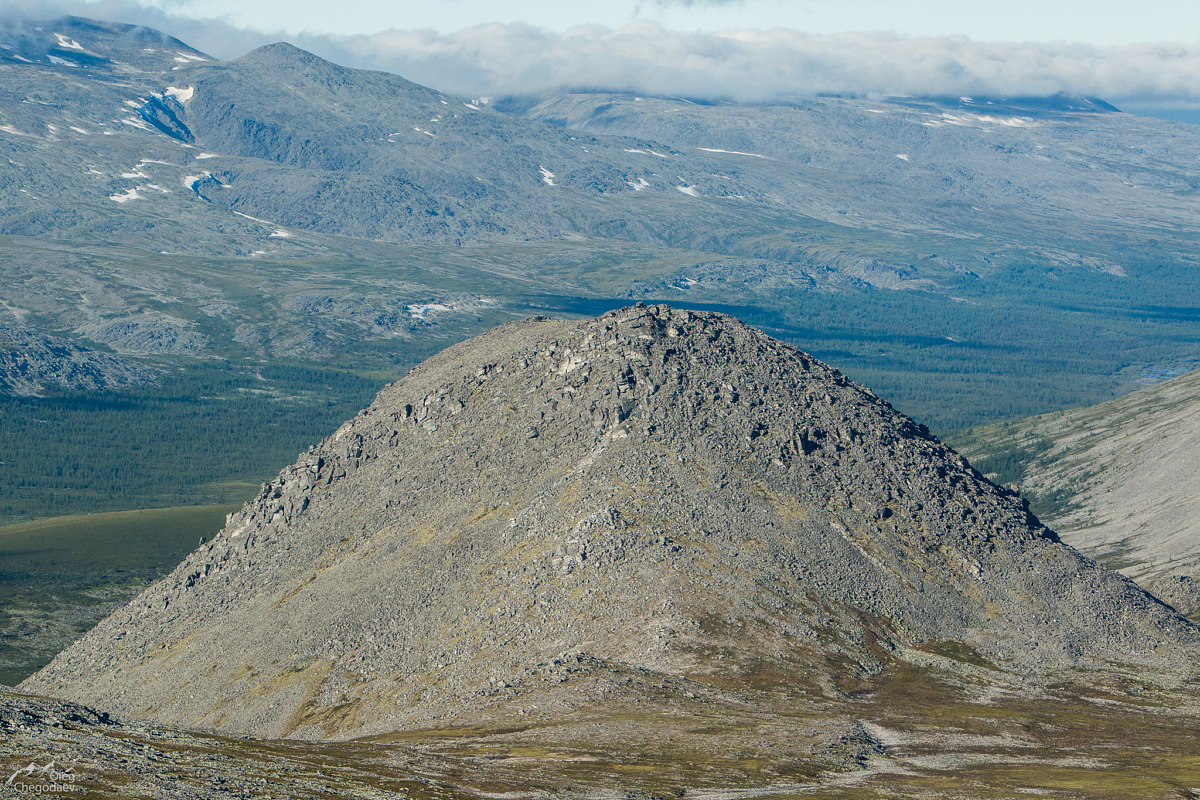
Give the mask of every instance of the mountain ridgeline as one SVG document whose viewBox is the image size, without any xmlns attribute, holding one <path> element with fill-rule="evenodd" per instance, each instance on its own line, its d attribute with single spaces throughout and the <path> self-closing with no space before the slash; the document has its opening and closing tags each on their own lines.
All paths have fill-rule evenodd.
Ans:
<svg viewBox="0 0 1200 800">
<path fill-rule="evenodd" d="M 447 349 L 383 390 L 372 405 L 286 469 L 170 575 L 99 625 L 21 687 L 163 722 L 263 736 L 332 739 L 379 735 L 417 724 L 449 724 L 578 706 L 587 700 L 632 704 L 649 679 L 677 694 L 736 706 L 765 669 L 816 698 L 837 699 L 845 688 L 896 663 L 979 665 L 1035 681 L 1081 669 L 1126 668 L 1174 682 L 1193 674 L 1200 630 L 1119 575 L 1081 557 L 1036 520 L 1019 497 L 990 483 L 916 424 L 827 365 L 726 316 L 652 306 L 627 308 L 582 323 L 535 318 L 509 324 Z"/>
</svg>

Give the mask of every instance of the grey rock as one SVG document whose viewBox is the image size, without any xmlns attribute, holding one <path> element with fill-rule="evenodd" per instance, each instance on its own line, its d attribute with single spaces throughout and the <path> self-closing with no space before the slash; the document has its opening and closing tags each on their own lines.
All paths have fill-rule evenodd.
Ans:
<svg viewBox="0 0 1200 800">
<path fill-rule="evenodd" d="M 48 336 L 0 325 L 0 395 L 25 396 L 39 396 L 48 390 L 101 391 L 155 384 L 161 372 L 154 367 L 108 353 L 101 352 L 69 339 Z"/>
<path fill-rule="evenodd" d="M 929 660 L 919 648 L 950 639 L 1026 682 L 1117 664 L 1167 682 L 1188 679 L 1200 649 L 1200 630 L 1117 573 L 1105 570 L 1058 541 L 1017 496 L 992 484 L 917 425 L 834 369 L 728 317 L 658 306 L 629 308 L 581 323 L 535 318 L 501 327 L 443 351 L 382 391 L 373 404 L 284 471 L 175 570 L 23 683 L 21 687 L 159 721 L 267 736 L 337 739 L 383 733 L 434 720 L 470 720 L 505 702 L 545 702 L 554 661 L 565 653 L 587 659 L 591 676 L 643 674 L 719 683 L 736 698 L 755 658 L 785 664 L 796 683 L 835 698 L 844 679 L 876 674 L 892 659 Z M 570 679 L 564 709 L 584 700 L 589 682 Z M 512 687 L 493 695 L 497 674 Z"/>
<path fill-rule="evenodd" d="M 1186 614 L 1200 612 L 1195 578 L 1200 575 L 1200 522 L 1195 475 L 1200 474 L 1200 371 L 1192 371 L 1100 404 L 976 429 L 964 442 L 972 457 L 983 459 L 1005 453 L 1014 454 L 1022 466 L 1017 487 L 1034 498 L 1056 498 L 1047 520 L 1069 543 L 1093 557 L 1106 561 Z"/>
</svg>

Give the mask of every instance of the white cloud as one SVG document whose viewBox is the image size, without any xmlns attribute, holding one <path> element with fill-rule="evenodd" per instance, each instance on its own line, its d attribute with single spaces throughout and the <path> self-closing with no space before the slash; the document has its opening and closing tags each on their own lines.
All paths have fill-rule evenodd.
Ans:
<svg viewBox="0 0 1200 800">
<path fill-rule="evenodd" d="M 444 90 L 467 95 L 537 92 L 564 86 L 626 90 L 642 93 L 755 101 L 818 93 L 1015 96 L 1066 93 L 1097 96 L 1118 102 L 1126 99 L 1191 104 L 1200 102 L 1200 44 L 1164 43 L 1103 46 L 1062 43 L 984 43 L 961 37 L 907 38 L 885 33 L 813 35 L 787 30 L 692 33 L 669 31 L 651 22 L 637 22 L 619 29 L 583 25 L 560 34 L 518 24 L 478 26 L 447 35 L 418 31 L 390 31 L 369 36 L 301 37 L 299 44 L 341 63 L 391 71 Z"/>
<path fill-rule="evenodd" d="M 343 36 L 305 33 L 289 36 L 237 28 L 226 22 L 194 19 L 139 5 L 135 0 L 10 0 L 0 3 L 0 15 L 50 16 L 69 13 L 154 26 L 222 59 L 235 57 L 254 47 L 283 38 L 343 65 L 389 71 L 447 92 L 469 97 L 538 92 L 563 87 L 627 90 L 639 93 L 758 101 L 820 93 L 1018 96 L 1064 92 L 1149 107 L 1200 108 L 1200 42 L 1105 45 L 1054 43 L 983 42 L 963 37 L 905 37 L 889 33 L 807 34 L 788 29 L 731 31 L 722 33 L 672 31 L 644 20 L 621 27 L 580 26 L 558 33 L 519 23 L 478 25 L 446 35 L 427 30 L 391 30 L 375 34 Z"/>
</svg>

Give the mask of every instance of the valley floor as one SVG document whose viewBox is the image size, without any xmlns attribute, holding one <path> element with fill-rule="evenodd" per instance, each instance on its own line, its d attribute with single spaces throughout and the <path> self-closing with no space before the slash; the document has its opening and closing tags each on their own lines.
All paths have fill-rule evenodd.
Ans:
<svg viewBox="0 0 1200 800">
<path fill-rule="evenodd" d="M 1200 722 L 1194 691 L 1170 692 L 1111 676 L 1088 676 L 1098 683 L 1023 691 L 984 680 L 949 680 L 937 670 L 909 667 L 893 671 L 837 704 L 781 701 L 781 717 L 756 721 L 650 710 L 642 718 L 616 718 L 593 706 L 555 720 L 496 721 L 476 726 L 409 731 L 379 740 L 332 743 L 259 740 L 168 728 L 111 717 L 73 704 L 7 692 L 0 693 L 0 721 L 8 770 L 16 782 L 38 781 L 17 771 L 30 765 L 40 769 L 53 761 L 60 774 L 58 793 L 75 797 L 208 798 L 251 797 L 308 798 L 702 798 L 710 800 L 753 798 L 968 798 L 975 800 L 1029 796 L 1115 800 L 1195 797 L 1200 791 L 1200 745 L 1194 735 Z M 865 735 L 847 743 L 842 761 L 762 746 L 762 731 L 801 709 L 809 721 L 852 715 Z"/>
</svg>

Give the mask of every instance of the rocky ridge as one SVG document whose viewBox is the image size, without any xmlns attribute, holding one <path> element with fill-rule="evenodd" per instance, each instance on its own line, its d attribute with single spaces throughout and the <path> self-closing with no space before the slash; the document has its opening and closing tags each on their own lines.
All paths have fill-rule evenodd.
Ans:
<svg viewBox="0 0 1200 800">
<path fill-rule="evenodd" d="M 963 444 L 983 465 L 1007 454 L 1020 464 L 1021 475 L 1010 475 L 1022 492 L 1059 500 L 1048 519 L 1071 545 L 1123 572 L 1185 614 L 1200 614 L 1200 516 L 1196 515 L 1197 487 L 1194 477 L 1200 469 L 1200 371 L 1193 371 L 1101 404 L 976 429 Z"/>
<path fill-rule="evenodd" d="M 39 396 L 49 389 L 84 391 L 102 391 L 156 383 L 160 374 L 159 370 L 125 358 L 93 349 L 72 340 L 33 333 L 0 325 L 0 396 Z"/>
<path fill-rule="evenodd" d="M 1122 665 L 1168 681 L 1189 677 L 1200 646 L 1200 630 L 1118 574 L 1105 570 L 1058 541 L 1018 496 L 991 483 L 912 421 L 823 363 L 723 315 L 652 306 L 626 309 L 581 323 L 536 318 L 506 325 L 441 352 L 383 390 L 372 405 L 301 457 L 174 571 L 63 653 L 21 687 L 167 723 L 278 737 L 341 739 L 489 715 L 557 714 L 584 702 L 631 703 L 651 684 L 684 702 L 744 703 L 744 691 L 769 672 L 794 690 L 827 700 L 897 660 L 947 664 L 946 653 L 962 668 L 1051 676 L 1059 671 Z"/>
</svg>

